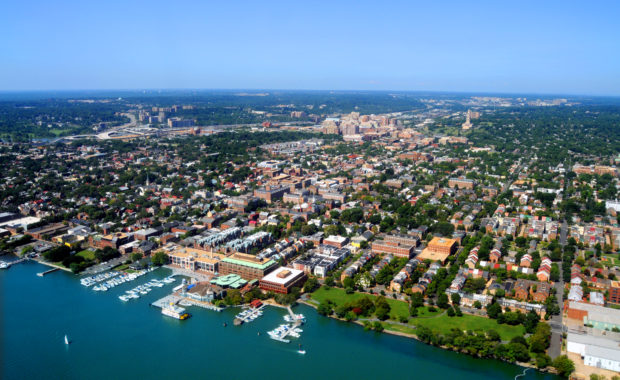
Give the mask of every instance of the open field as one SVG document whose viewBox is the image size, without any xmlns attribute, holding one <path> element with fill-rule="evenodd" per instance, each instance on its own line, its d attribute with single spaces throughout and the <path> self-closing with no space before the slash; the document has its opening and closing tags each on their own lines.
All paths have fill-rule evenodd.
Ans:
<svg viewBox="0 0 620 380">
<path fill-rule="evenodd" d="M 390 316 L 398 318 L 402 316 L 409 318 L 409 323 L 411 327 L 385 322 L 383 324 L 386 329 L 406 333 L 415 334 L 415 326 L 425 326 L 438 333 L 447 334 L 453 328 L 458 328 L 462 330 L 483 331 L 487 331 L 491 329 L 497 331 L 503 340 L 509 340 L 516 336 L 522 336 L 525 332 L 523 325 L 514 326 L 503 324 L 498 324 L 495 320 L 477 316 L 465 314 L 461 317 L 449 317 L 444 311 L 439 309 L 435 312 L 429 312 L 427 307 L 422 307 L 418 308 L 418 317 L 413 318 L 409 317 L 408 304 L 402 301 L 386 298 L 391 307 Z M 321 302 L 331 301 L 337 305 L 342 305 L 348 302 L 352 302 L 365 296 L 369 297 L 374 301 L 378 296 L 356 292 L 348 295 L 343 289 L 337 288 L 326 289 L 322 287 L 312 294 L 312 299 Z"/>
<path fill-rule="evenodd" d="M 379 296 L 363 293 L 355 292 L 351 294 L 347 294 L 343 289 L 337 288 L 330 288 L 328 291 L 326 287 L 322 287 L 312 294 L 313 299 L 319 302 L 324 302 L 328 300 L 332 301 L 337 305 L 342 305 L 348 302 L 352 302 L 364 297 L 367 296 L 373 301 Z M 402 301 L 395 300 L 388 297 L 385 297 L 391 308 L 390 315 L 397 317 L 402 316 L 409 317 L 408 304 Z"/>
<path fill-rule="evenodd" d="M 76 255 L 83 257 L 88 260 L 94 260 L 95 258 L 95 256 L 94 251 L 90 250 L 87 249 L 77 253 Z"/>
</svg>

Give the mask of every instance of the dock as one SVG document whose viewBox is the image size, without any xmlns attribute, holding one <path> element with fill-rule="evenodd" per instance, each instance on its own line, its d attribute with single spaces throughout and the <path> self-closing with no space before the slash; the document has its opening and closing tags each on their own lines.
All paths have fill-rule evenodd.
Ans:
<svg viewBox="0 0 620 380">
<path fill-rule="evenodd" d="M 162 308 L 166 305 L 168 305 L 172 303 L 176 305 L 178 302 L 182 300 L 182 298 L 176 295 L 172 294 L 164 297 L 152 303 L 151 302 L 151 306 L 156 306 L 154 307 Z"/>
<path fill-rule="evenodd" d="M 59 268 L 53 268 L 46 271 L 37 273 L 37 276 L 42 277 L 50 273 L 60 270 Z"/>
<path fill-rule="evenodd" d="M 215 306 L 215 305 L 209 303 L 196 301 L 194 300 L 184 298 L 181 302 L 190 306 L 195 306 L 214 311 L 220 312 L 224 309 L 223 308 Z"/>
<path fill-rule="evenodd" d="M 251 312 L 246 315 L 246 316 L 242 318 L 237 318 L 237 316 L 234 320 L 234 325 L 240 325 L 251 321 L 258 317 L 259 313 L 265 306 L 266 305 L 261 305 L 261 306 L 257 308 L 251 309 Z"/>
<path fill-rule="evenodd" d="M 296 328 L 302 324 L 302 322 L 298 320 L 297 319 L 290 327 L 290 328 L 283 332 L 281 335 L 277 336 L 271 336 L 272 339 L 286 343 L 290 343 L 290 340 L 286 339 L 287 336 Z M 293 320 L 295 315 L 292 310 L 290 306 L 287 306 L 287 311 L 288 309 L 289 314 Z"/>
<path fill-rule="evenodd" d="M 7 268 L 10 268 L 11 266 L 22 262 L 28 260 L 28 258 L 22 258 L 14 261 L 10 261 L 4 262 L 7 264 Z"/>
<path fill-rule="evenodd" d="M 200 302 L 185 298 L 182 297 L 176 294 L 171 294 L 160 299 L 152 303 L 151 306 L 162 308 L 162 307 L 171 303 L 175 304 L 179 304 L 183 306 L 195 306 L 220 312 L 224 309 L 205 302 Z"/>
</svg>

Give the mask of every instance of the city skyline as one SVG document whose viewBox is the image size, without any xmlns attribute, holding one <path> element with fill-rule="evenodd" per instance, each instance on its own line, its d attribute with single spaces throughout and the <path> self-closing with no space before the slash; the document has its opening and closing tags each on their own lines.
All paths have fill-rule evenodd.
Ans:
<svg viewBox="0 0 620 380">
<path fill-rule="evenodd" d="M 33 1 L 25 4 L 10 4 L 0 18 L 0 33 L 8 36 L 0 63 L 0 91 L 119 89 L 241 89 L 407 91 L 470 93 L 620 95 L 620 57 L 614 48 L 620 31 L 612 19 L 619 5 L 609 2 L 593 5 L 554 2 L 539 5 L 529 2 L 517 5 L 478 2 L 466 6 L 455 2 L 436 4 L 412 4 L 400 2 L 379 5 L 362 2 L 321 3 L 312 5 L 275 2 L 258 5 L 249 3 L 223 4 L 204 4 L 188 1 L 173 7 L 163 3 L 130 3 L 83 4 L 71 1 L 52 5 Z"/>
</svg>

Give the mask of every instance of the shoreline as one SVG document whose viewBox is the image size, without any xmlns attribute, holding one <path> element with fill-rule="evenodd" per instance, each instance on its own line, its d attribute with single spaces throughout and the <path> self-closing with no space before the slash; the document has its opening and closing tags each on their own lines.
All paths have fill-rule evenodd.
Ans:
<svg viewBox="0 0 620 380">
<path fill-rule="evenodd" d="M 26 261 L 32 261 L 37 263 L 43 265 L 61 270 L 62 270 L 69 273 L 74 274 L 70 269 L 65 267 L 61 266 L 41 260 L 40 258 L 27 258 Z M 22 259 L 23 258 L 13 254 L 10 255 L 18 259 Z"/>
<path fill-rule="evenodd" d="M 485 359 L 496 360 L 522 367 L 536 370 L 542 373 L 545 373 L 558 374 L 553 367 L 548 367 L 541 369 L 537 368 L 534 364 L 530 363 L 516 362 L 512 363 L 496 358 L 483 358 L 471 355 L 468 355 L 444 346 L 434 346 L 421 341 L 416 335 L 397 331 L 389 330 L 385 328 L 380 332 L 373 330 L 376 333 L 385 333 L 415 340 L 426 345 L 439 348 L 443 350 L 450 351 L 479 359 Z M 360 326 L 364 327 L 363 322 L 359 320 L 349 321 L 331 315 L 326 317 L 347 323 L 351 322 Z M 298 300 L 297 302 L 311 307 L 317 311 L 318 307 L 310 302 L 303 300 Z"/>
<path fill-rule="evenodd" d="M 36 259 L 29 259 L 43 265 L 65 271 L 69 273 L 74 274 L 71 270 L 65 267 L 54 264 L 40 260 Z"/>
</svg>

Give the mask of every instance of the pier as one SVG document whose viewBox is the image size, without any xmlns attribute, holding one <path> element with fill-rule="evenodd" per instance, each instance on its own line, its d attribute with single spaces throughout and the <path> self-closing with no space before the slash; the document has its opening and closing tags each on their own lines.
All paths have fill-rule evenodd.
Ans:
<svg viewBox="0 0 620 380">
<path fill-rule="evenodd" d="M 182 298 L 174 294 L 172 294 L 164 297 L 152 303 L 151 306 L 156 306 L 154 307 L 162 308 L 166 305 L 169 305 L 170 303 L 177 304 L 180 300 L 181 302 Z"/>
<path fill-rule="evenodd" d="M 28 260 L 28 258 L 24 258 L 26 257 L 13 261 L 10 261 L 6 262 L 7 266 L 7 268 L 11 267 L 11 266 L 22 262 Z"/>
<path fill-rule="evenodd" d="M 162 308 L 162 307 L 171 303 L 175 304 L 179 304 L 183 306 L 195 306 L 219 312 L 220 312 L 224 309 L 209 303 L 196 301 L 182 297 L 176 294 L 171 294 L 160 299 L 152 303 L 151 306 Z"/>
<path fill-rule="evenodd" d="M 260 312 L 265 306 L 266 305 L 261 305 L 261 306 L 257 308 L 249 309 L 251 310 L 248 314 L 241 318 L 236 317 L 234 320 L 234 325 L 239 325 L 252 321 L 259 316 Z"/>
<path fill-rule="evenodd" d="M 223 309 L 212 304 L 204 302 L 201 302 L 184 298 L 181 302 L 181 304 L 191 306 L 195 306 L 210 310 L 221 312 Z"/>
<path fill-rule="evenodd" d="M 277 336 L 271 335 L 272 339 L 286 343 L 290 343 L 290 339 L 286 339 L 289 334 L 296 328 L 302 324 L 302 321 L 298 320 L 295 320 L 295 315 L 292 310 L 290 306 L 285 307 L 289 313 L 289 314 L 294 321 L 290 327 L 278 335 Z"/>
<path fill-rule="evenodd" d="M 59 268 L 53 268 L 46 271 L 37 273 L 37 276 L 42 277 L 50 273 L 60 270 Z"/>
</svg>

